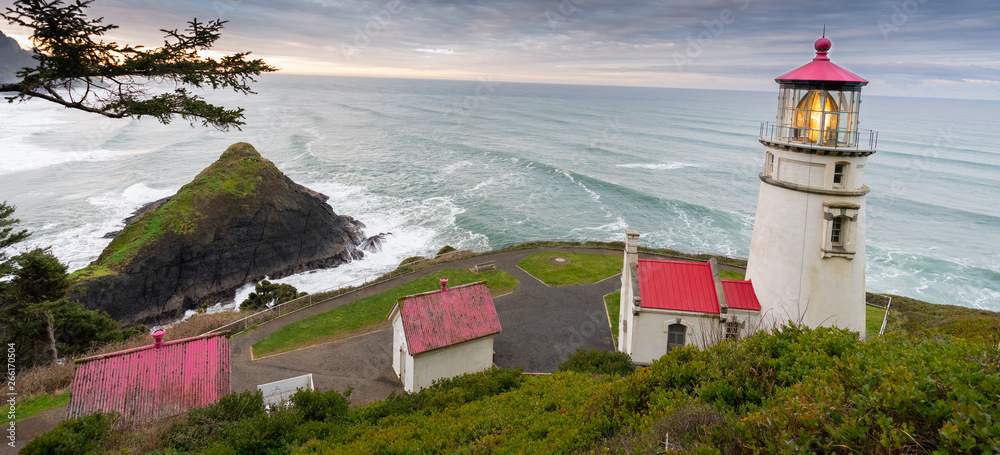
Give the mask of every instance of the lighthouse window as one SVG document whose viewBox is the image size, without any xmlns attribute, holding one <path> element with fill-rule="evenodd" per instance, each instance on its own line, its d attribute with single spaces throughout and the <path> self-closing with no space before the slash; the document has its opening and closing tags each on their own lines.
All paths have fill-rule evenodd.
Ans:
<svg viewBox="0 0 1000 455">
<path fill-rule="evenodd" d="M 834 169 L 833 183 L 835 188 L 843 188 L 845 185 L 845 175 L 846 163 L 836 163 Z"/>
<path fill-rule="evenodd" d="M 764 174 L 768 176 L 773 175 L 774 165 L 774 158 L 775 160 L 774 154 L 768 152 L 766 153 Z"/>
<path fill-rule="evenodd" d="M 667 352 L 676 347 L 680 347 L 685 345 L 686 326 L 676 323 L 668 326 Z"/>
<path fill-rule="evenodd" d="M 797 104 L 794 119 L 794 126 L 799 128 L 797 136 L 814 143 L 837 145 L 837 129 L 839 122 L 839 108 L 835 100 L 825 91 L 815 90 L 807 93 Z"/>
<path fill-rule="evenodd" d="M 845 226 L 844 217 L 834 217 L 832 221 L 831 238 L 831 242 L 833 246 L 839 247 L 843 247 L 843 229 Z"/>
</svg>

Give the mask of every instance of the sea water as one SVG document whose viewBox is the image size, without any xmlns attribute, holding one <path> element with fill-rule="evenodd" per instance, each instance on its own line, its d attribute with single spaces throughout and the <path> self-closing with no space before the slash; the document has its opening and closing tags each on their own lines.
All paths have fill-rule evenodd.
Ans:
<svg viewBox="0 0 1000 455">
<path fill-rule="evenodd" d="M 40 100 L 0 106 L 0 199 L 17 206 L 16 214 L 34 235 L 20 249 L 46 245 L 73 270 L 87 265 L 111 241 L 103 235 L 122 228 L 122 220 L 145 203 L 173 194 L 233 143 L 247 141 L 295 181 L 328 195 L 334 211 L 365 222 L 367 235 L 390 232 L 382 251 L 337 268 L 310 272 L 280 279 L 310 293 L 374 278 L 411 256 L 432 255 L 444 245 L 477 250 L 538 239 L 623 240 L 625 228 L 637 229 L 645 246 L 747 257 L 764 153 L 758 139 L 760 121 L 774 121 L 778 93 L 513 83 L 491 79 L 454 81 L 267 75 L 255 87 L 259 94 L 246 97 L 224 92 L 204 93 L 209 101 L 246 108 L 246 126 L 226 133 L 178 120 L 164 126 L 153 119 L 117 120 L 65 109 Z M 879 131 L 878 150 L 868 164 L 867 285 L 869 291 L 894 293 L 931 301 L 1000 311 L 1000 116 L 1000 102 L 864 96 L 860 126 Z"/>
</svg>

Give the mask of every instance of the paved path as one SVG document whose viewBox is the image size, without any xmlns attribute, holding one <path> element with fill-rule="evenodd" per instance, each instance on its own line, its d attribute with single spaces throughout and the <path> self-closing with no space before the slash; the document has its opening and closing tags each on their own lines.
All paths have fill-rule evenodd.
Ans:
<svg viewBox="0 0 1000 455">
<path fill-rule="evenodd" d="M 553 288 L 545 285 L 516 266 L 517 262 L 533 252 L 544 251 L 588 252 L 618 255 L 622 253 L 612 250 L 577 248 L 542 248 L 492 254 L 445 263 L 361 290 L 268 322 L 247 334 L 231 339 L 233 391 L 253 390 L 260 384 L 309 373 L 313 374 L 316 387 L 321 390 L 353 388 L 352 402 L 362 403 L 383 399 L 393 391 L 402 392 L 402 387 L 392 367 L 391 350 L 392 334 L 387 323 L 371 333 L 253 361 L 250 357 L 250 346 L 288 324 L 417 279 L 437 271 L 452 268 L 472 268 L 475 264 L 490 260 L 496 261 L 496 267 L 515 276 L 520 282 L 513 293 L 494 299 L 503 330 L 495 339 L 496 364 L 503 367 L 523 367 L 526 372 L 551 372 L 570 354 L 581 348 L 614 349 L 603 296 L 620 288 L 620 279 L 616 276 L 596 284 Z"/>
</svg>

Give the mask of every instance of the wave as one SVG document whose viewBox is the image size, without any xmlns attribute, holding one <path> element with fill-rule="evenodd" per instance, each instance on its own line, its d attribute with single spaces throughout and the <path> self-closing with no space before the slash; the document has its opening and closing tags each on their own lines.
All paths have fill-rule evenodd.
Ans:
<svg viewBox="0 0 1000 455">
<path fill-rule="evenodd" d="M 696 167 L 698 165 L 680 162 L 673 162 L 669 163 L 629 163 L 616 165 L 616 167 L 623 168 L 635 168 L 655 170 L 672 170 L 690 167 Z"/>
</svg>

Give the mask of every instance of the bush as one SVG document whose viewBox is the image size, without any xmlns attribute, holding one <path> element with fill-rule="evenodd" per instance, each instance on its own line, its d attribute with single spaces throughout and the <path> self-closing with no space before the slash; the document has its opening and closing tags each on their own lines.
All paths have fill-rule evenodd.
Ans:
<svg viewBox="0 0 1000 455">
<path fill-rule="evenodd" d="M 170 446 L 178 450 L 190 452 L 204 447 L 213 441 L 221 439 L 226 433 L 227 428 L 234 422 L 244 419 L 253 419 L 267 415 L 264 406 L 262 393 L 258 390 L 254 392 L 247 391 L 231 394 L 220 398 L 218 402 L 205 407 L 192 409 L 187 412 L 185 421 L 172 424 L 168 430 Z"/>
<path fill-rule="evenodd" d="M 146 332 L 145 326 L 138 326 L 122 329 L 118 328 L 119 324 L 106 313 L 85 308 L 81 303 L 63 300 L 30 304 L 15 304 L 0 311 L 0 318 L 4 327 L 2 340 L 2 344 L 13 342 L 19 346 L 19 358 L 18 367 L 22 368 L 37 364 L 49 363 L 52 357 L 47 329 L 49 315 L 52 316 L 52 328 L 59 357 L 79 355 L 98 345 L 122 341 L 136 334 Z"/>
<path fill-rule="evenodd" d="M 457 248 L 454 247 L 450 245 L 446 245 L 437 252 L 436 256 L 439 256 L 450 252 L 457 251 Z"/>
<path fill-rule="evenodd" d="M 346 415 L 350 407 L 349 398 L 353 390 L 349 388 L 343 393 L 333 390 L 322 392 L 303 389 L 292 395 L 290 399 L 296 410 L 305 420 L 325 422 L 341 418 Z"/>
<path fill-rule="evenodd" d="M 95 413 L 84 417 L 63 421 L 55 428 L 37 437 L 26 445 L 19 453 L 27 455 L 73 455 L 100 454 L 102 444 L 109 439 L 112 433 L 112 426 L 117 418 L 116 414 Z"/>
<path fill-rule="evenodd" d="M 250 293 L 248 297 L 240 305 L 240 310 L 255 310 L 279 304 L 307 295 L 305 292 L 298 292 L 296 288 L 288 284 L 276 284 L 264 280 L 255 286 L 255 291 Z"/>
<path fill-rule="evenodd" d="M 573 371 L 582 373 L 597 374 L 612 376 L 626 376 L 633 373 L 636 368 L 629 355 L 621 352 L 595 349 L 587 350 L 581 349 L 569 356 L 566 361 L 560 364 L 558 368 L 559 371 Z"/>
</svg>

